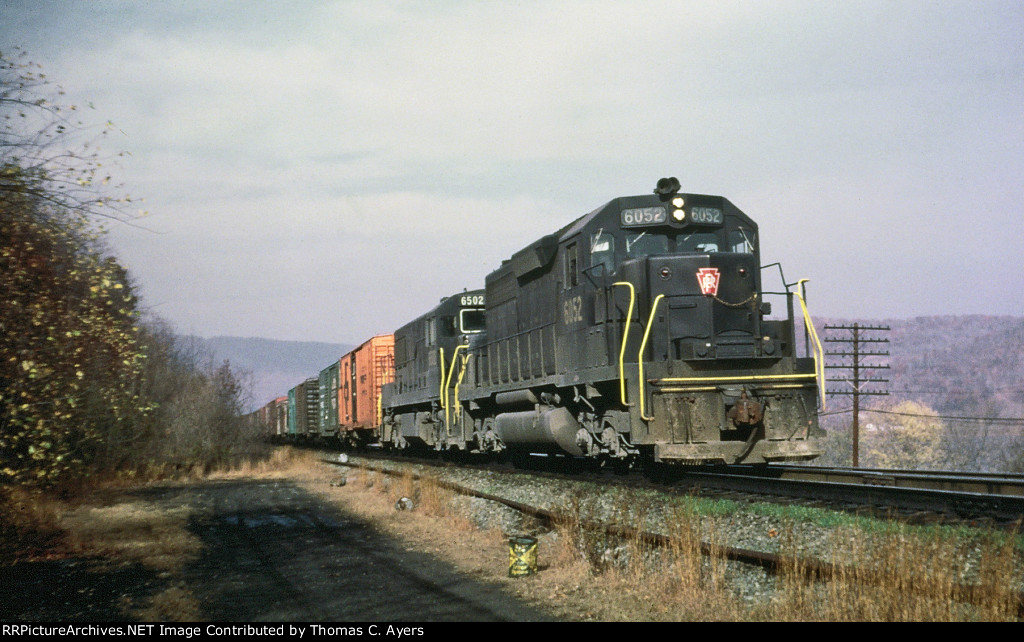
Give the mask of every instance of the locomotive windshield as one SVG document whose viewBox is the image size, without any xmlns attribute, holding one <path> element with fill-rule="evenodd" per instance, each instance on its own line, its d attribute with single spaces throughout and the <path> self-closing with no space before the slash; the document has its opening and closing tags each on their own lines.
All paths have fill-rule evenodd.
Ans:
<svg viewBox="0 0 1024 642">
<path fill-rule="evenodd" d="M 667 235 L 653 230 L 638 232 L 627 232 L 624 239 L 625 258 L 633 258 L 658 254 L 699 253 L 712 253 L 724 251 L 742 253 L 754 253 L 756 246 L 756 233 L 742 228 L 737 228 L 724 235 L 719 231 L 685 232 Z M 605 233 L 603 242 L 610 247 L 614 246 L 614 239 Z"/>
<path fill-rule="evenodd" d="M 668 237 L 661 234 L 653 234 L 645 231 L 638 233 L 627 233 L 625 243 L 627 256 L 642 256 L 652 254 L 664 254 L 668 253 Z"/>
<path fill-rule="evenodd" d="M 676 237 L 675 242 L 675 253 L 714 253 L 720 251 L 719 234 L 716 232 L 699 232 L 697 233 L 683 234 Z"/>
<path fill-rule="evenodd" d="M 460 311 L 459 321 L 460 331 L 463 334 L 473 334 L 481 332 L 486 329 L 485 314 L 483 309 L 477 309 L 465 308 Z"/>
<path fill-rule="evenodd" d="M 618 261 L 651 255 L 730 252 L 751 254 L 756 252 L 756 232 L 742 227 L 727 230 L 722 229 L 699 231 L 686 230 L 667 232 L 663 229 L 628 230 L 620 237 L 602 228 L 589 236 L 589 261 L 584 264 L 591 268 L 600 265 L 604 274 L 615 273 Z"/>
</svg>

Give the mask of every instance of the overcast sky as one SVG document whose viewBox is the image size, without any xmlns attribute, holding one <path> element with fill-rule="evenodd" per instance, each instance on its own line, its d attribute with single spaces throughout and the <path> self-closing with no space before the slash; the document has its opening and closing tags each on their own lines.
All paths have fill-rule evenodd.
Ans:
<svg viewBox="0 0 1024 642">
<path fill-rule="evenodd" d="M 0 0 L 0 52 L 19 45 L 78 101 L 91 101 L 97 123 L 112 119 L 122 133 L 113 142 L 131 153 L 117 173 L 134 196 L 146 197 L 146 230 L 114 225 L 111 245 L 142 286 L 144 303 L 184 333 L 357 343 L 403 324 L 454 292 L 483 286 L 485 276 L 519 248 L 617 196 L 649 193 L 660 176 L 678 176 L 685 192 L 723 194 L 760 224 L 763 262 L 782 261 L 787 279 L 809 278 L 809 302 L 815 315 L 864 319 L 943 314 L 1024 314 L 1024 2 L 721 2 L 586 1 L 348 2 L 171 2 Z"/>
</svg>

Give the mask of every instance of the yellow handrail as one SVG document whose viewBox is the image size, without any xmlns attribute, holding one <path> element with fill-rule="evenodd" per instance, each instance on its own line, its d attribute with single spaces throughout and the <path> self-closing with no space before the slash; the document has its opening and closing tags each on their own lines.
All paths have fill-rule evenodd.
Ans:
<svg viewBox="0 0 1024 642">
<path fill-rule="evenodd" d="M 799 292 L 799 286 L 810 279 L 800 279 L 797 283 L 797 290 L 794 292 L 799 300 L 801 305 L 805 325 L 813 341 L 814 346 L 815 376 L 817 377 L 822 410 L 826 410 L 824 363 L 824 355 L 822 347 L 810 316 L 804 299 Z"/>
<path fill-rule="evenodd" d="M 377 398 L 376 408 L 377 412 L 377 427 L 381 426 L 383 423 L 382 398 L 382 394 L 378 393 Z"/>
<path fill-rule="evenodd" d="M 462 365 L 453 393 L 455 398 L 456 413 L 456 422 L 461 418 L 462 408 L 459 399 L 459 388 L 466 372 L 468 361 L 473 355 L 469 353 L 463 356 Z"/>
<path fill-rule="evenodd" d="M 450 434 L 450 422 L 448 389 L 454 372 L 456 363 L 458 363 L 457 356 L 460 350 L 465 349 L 467 345 L 458 345 L 452 354 L 451 363 L 446 377 L 444 376 L 443 359 L 442 362 L 442 385 L 441 389 L 442 399 L 442 404 L 445 414 L 445 426 L 446 434 Z"/>
<path fill-rule="evenodd" d="M 658 379 L 658 382 L 670 382 L 674 383 L 689 382 L 735 381 L 759 380 L 782 379 L 816 378 L 817 374 L 798 374 L 768 375 L 753 375 L 731 376 L 707 377 L 667 378 Z"/>
<path fill-rule="evenodd" d="M 642 419 L 646 421 L 652 421 L 654 416 L 648 417 L 645 414 L 644 402 L 645 398 L 645 385 L 643 371 L 643 357 L 658 304 L 664 298 L 665 294 L 659 294 L 653 301 L 650 313 L 638 354 L 639 396 L 640 414 Z"/>
<path fill-rule="evenodd" d="M 636 297 L 634 285 L 629 282 L 615 282 L 612 286 L 627 286 L 630 291 L 630 299 L 628 311 L 624 323 L 622 341 L 619 357 L 620 392 L 621 404 L 628 405 L 626 397 L 626 386 L 624 370 L 624 359 L 629 331 Z"/>
<path fill-rule="evenodd" d="M 448 412 L 445 404 L 445 366 L 444 351 L 443 347 L 439 347 L 440 374 L 439 397 L 439 402 L 443 411 Z"/>
</svg>

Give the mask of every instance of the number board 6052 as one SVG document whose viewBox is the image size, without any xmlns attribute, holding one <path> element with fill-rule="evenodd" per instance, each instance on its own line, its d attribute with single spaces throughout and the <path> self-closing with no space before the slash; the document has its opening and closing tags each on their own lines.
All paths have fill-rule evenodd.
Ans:
<svg viewBox="0 0 1024 642">
<path fill-rule="evenodd" d="M 624 226 L 655 225 L 664 224 L 667 220 L 667 215 L 666 210 L 662 207 L 646 207 L 642 208 L 632 208 L 620 210 L 620 223 Z"/>
<path fill-rule="evenodd" d="M 722 224 L 723 220 L 723 213 L 721 209 L 712 207 L 693 207 L 691 210 L 691 222 L 699 224 Z"/>
</svg>

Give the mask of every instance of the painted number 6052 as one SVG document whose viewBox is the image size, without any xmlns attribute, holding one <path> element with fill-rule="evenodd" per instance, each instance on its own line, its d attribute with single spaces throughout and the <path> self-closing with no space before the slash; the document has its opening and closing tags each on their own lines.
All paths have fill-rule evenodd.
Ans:
<svg viewBox="0 0 1024 642">
<path fill-rule="evenodd" d="M 582 314 L 582 296 L 575 296 L 564 301 L 563 306 L 563 311 L 564 323 L 567 325 L 577 322 L 583 321 Z"/>
</svg>

